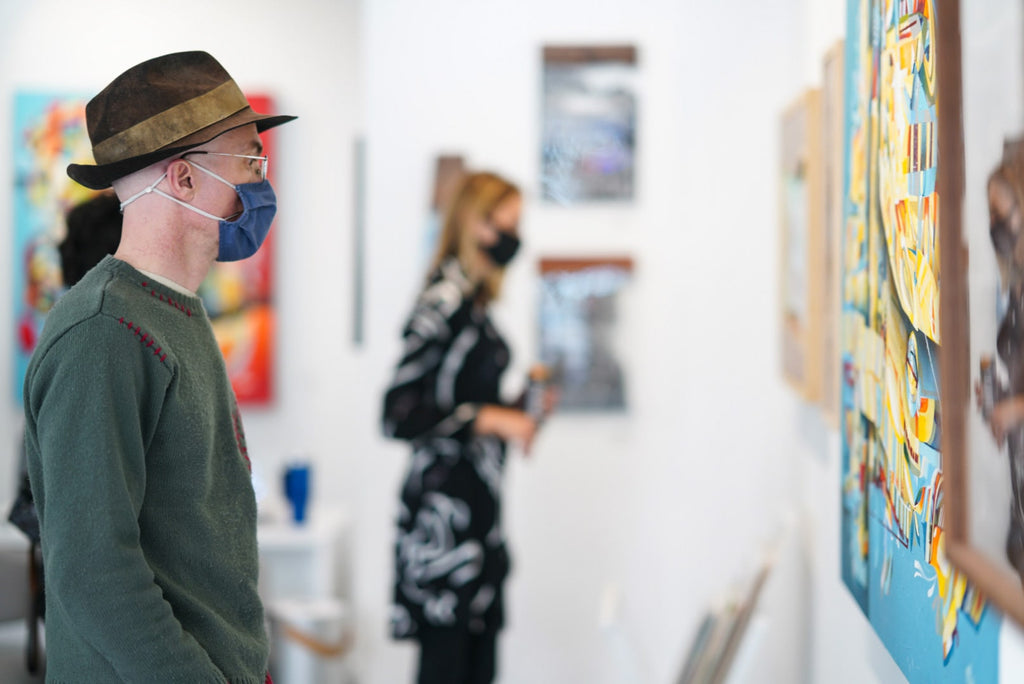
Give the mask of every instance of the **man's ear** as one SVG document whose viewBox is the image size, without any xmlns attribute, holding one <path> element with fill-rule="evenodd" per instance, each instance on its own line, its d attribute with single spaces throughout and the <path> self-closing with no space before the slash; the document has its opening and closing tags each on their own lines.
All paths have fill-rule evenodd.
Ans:
<svg viewBox="0 0 1024 684">
<path fill-rule="evenodd" d="M 167 170 L 167 178 L 171 193 L 176 197 L 185 201 L 189 201 L 194 196 L 195 192 L 194 173 L 191 165 L 181 158 L 171 161 Z"/>
</svg>

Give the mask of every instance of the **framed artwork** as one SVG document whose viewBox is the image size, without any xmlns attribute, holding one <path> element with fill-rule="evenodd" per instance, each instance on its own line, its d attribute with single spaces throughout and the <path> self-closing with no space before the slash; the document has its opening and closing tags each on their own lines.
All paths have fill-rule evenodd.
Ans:
<svg viewBox="0 0 1024 684">
<path fill-rule="evenodd" d="M 773 566 L 773 560 L 768 560 L 759 567 L 753 577 L 731 588 L 726 598 L 721 604 L 712 608 L 705 614 L 689 647 L 683 669 L 675 681 L 676 684 L 721 684 L 729 680 L 732 668 L 751 621 L 756 613 L 760 596 Z"/>
<path fill-rule="evenodd" d="M 559 412 L 624 411 L 627 406 L 626 380 L 621 362 L 621 328 L 618 324 L 618 299 L 630 282 L 633 270 L 633 260 L 627 256 L 606 258 L 547 258 L 539 260 L 541 287 L 539 313 L 540 361 L 551 369 L 556 383 L 560 389 Z"/>
<path fill-rule="evenodd" d="M 1024 245 L 1018 239 L 1024 228 L 1024 50 L 1024 8 L 1018 3 L 973 0 L 960 3 L 951 0 L 947 29 L 952 47 L 939 72 L 941 99 L 940 158 L 944 160 L 939 192 L 945 192 L 941 222 L 943 293 L 940 309 L 943 341 L 944 441 L 948 488 L 948 553 L 953 562 L 1005 613 L 1024 625 L 1024 334 Z"/>
<path fill-rule="evenodd" d="M 942 452 L 948 445 L 949 416 L 946 403 L 951 387 L 940 381 L 939 362 L 945 355 L 940 297 L 946 297 L 948 243 L 940 251 L 939 214 L 947 221 L 952 203 L 946 189 L 948 156 L 939 152 L 938 132 L 948 125 L 948 79 L 941 69 L 957 59 L 955 0 L 850 0 L 846 40 L 845 156 L 841 301 L 842 311 L 841 464 L 841 577 L 898 666 L 910 682 L 996 681 L 998 672 L 999 613 L 989 609 L 977 586 L 948 558 L 948 487 Z"/>
<path fill-rule="evenodd" d="M 12 279 L 14 325 L 8 328 L 14 336 L 13 353 L 13 396 L 17 406 L 22 404 L 22 387 L 26 370 L 47 314 L 64 290 L 58 247 L 66 234 L 65 215 L 69 209 L 93 196 L 95 192 L 72 181 L 65 172 L 68 163 L 93 163 L 90 143 L 84 121 L 84 110 L 88 96 L 65 93 L 15 92 L 13 112 L 13 235 L 14 241 Z"/>
<path fill-rule="evenodd" d="M 435 255 L 443 223 L 446 216 L 448 207 L 458 189 L 463 178 L 467 172 L 466 164 L 463 156 L 454 154 L 443 154 L 435 157 L 427 224 L 423 247 L 425 269 Z"/>
<path fill-rule="evenodd" d="M 841 369 L 839 345 L 840 312 L 840 271 L 843 193 L 844 61 L 844 41 L 839 41 L 827 51 L 824 61 L 821 104 L 822 118 L 822 178 L 823 216 L 821 292 L 822 302 L 821 326 L 822 372 L 819 402 L 827 423 L 834 428 L 838 428 Z"/>
<path fill-rule="evenodd" d="M 353 143 L 353 201 L 353 266 L 352 270 L 353 304 L 352 336 L 354 345 L 358 347 L 363 346 L 365 335 L 365 296 L 366 224 L 366 177 L 367 155 L 366 140 L 364 136 L 357 136 Z"/>
<path fill-rule="evenodd" d="M 636 75 L 637 51 L 634 46 L 545 46 L 543 50 L 541 183 L 543 199 L 565 205 L 594 201 L 626 201 L 634 198 L 636 135 Z"/>
<path fill-rule="evenodd" d="M 69 179 L 65 170 L 69 163 L 93 163 L 85 121 L 86 95 L 21 92 L 14 96 L 14 191 L 13 195 L 15 262 L 12 273 L 15 302 L 13 395 L 20 406 L 24 375 L 47 313 L 63 290 L 58 246 L 66 231 L 64 216 L 70 208 L 96 194 Z M 275 229 L 271 231 L 259 252 L 248 260 L 216 264 L 198 291 L 208 312 L 225 361 L 230 380 L 240 403 L 268 403 L 273 395 L 275 320 L 272 300 Z M 273 102 L 267 96 L 249 95 L 249 99 L 256 111 L 273 112 Z M 274 130 L 261 134 L 266 154 L 274 157 Z M 268 175 L 273 182 L 276 165 L 271 161 Z"/>
<path fill-rule="evenodd" d="M 198 291 L 210 318 L 214 333 L 225 361 L 227 372 L 239 404 L 264 405 L 273 400 L 276 342 L 276 314 L 273 300 L 274 286 L 274 258 L 276 238 L 280 230 L 276 219 L 260 250 L 250 258 L 235 262 L 215 263 Z M 273 185 L 276 177 L 275 150 L 275 128 L 260 134 L 265 154 L 269 156 L 268 177 Z M 254 111 L 273 114 L 276 110 L 272 98 L 261 94 L 246 94 Z"/>
<path fill-rule="evenodd" d="M 821 95 L 819 90 L 812 89 L 805 92 L 787 107 L 781 118 L 780 258 L 781 290 L 781 364 L 784 377 L 807 401 L 816 402 L 821 394 L 823 349 L 822 345 L 823 269 L 823 211 L 821 113 Z"/>
</svg>

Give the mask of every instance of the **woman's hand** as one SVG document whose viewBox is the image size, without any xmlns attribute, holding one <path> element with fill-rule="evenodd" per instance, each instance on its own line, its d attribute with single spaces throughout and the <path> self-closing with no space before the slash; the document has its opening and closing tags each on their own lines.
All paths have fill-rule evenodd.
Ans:
<svg viewBox="0 0 1024 684">
<path fill-rule="evenodd" d="M 999 446 L 1003 446 L 1008 432 L 1024 422 L 1024 397 L 1015 397 L 999 402 L 994 406 L 991 417 L 990 424 L 993 436 Z"/>
<path fill-rule="evenodd" d="M 521 410 L 495 405 L 485 405 L 479 409 L 475 423 L 475 429 L 478 434 L 485 435 L 494 435 L 506 441 L 519 443 L 525 454 L 529 454 L 537 429 L 537 424 L 528 414 Z"/>
</svg>

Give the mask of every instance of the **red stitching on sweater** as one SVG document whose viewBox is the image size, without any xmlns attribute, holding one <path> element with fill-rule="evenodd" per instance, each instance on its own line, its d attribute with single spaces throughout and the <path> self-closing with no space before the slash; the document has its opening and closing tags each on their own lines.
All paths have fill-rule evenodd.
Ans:
<svg viewBox="0 0 1024 684">
<path fill-rule="evenodd" d="M 148 333 L 143 334 L 141 328 L 130 321 L 125 321 L 124 316 L 118 319 L 119 324 L 123 325 L 138 338 L 139 338 L 146 348 L 151 348 L 155 341 Z M 162 362 L 166 362 L 167 353 L 162 353 L 162 347 L 157 347 L 152 353 Z"/>
<path fill-rule="evenodd" d="M 240 413 L 236 405 L 232 413 L 232 421 L 236 439 L 236 444 L 247 465 L 249 472 L 252 473 L 252 466 L 251 461 L 248 455 L 248 449 L 244 442 Z"/>
<path fill-rule="evenodd" d="M 186 314 L 188 317 L 192 317 L 192 311 L 182 304 L 174 300 L 172 297 L 163 295 L 162 293 L 158 293 L 155 289 L 151 289 L 149 283 L 145 281 L 140 283 L 143 288 L 148 289 L 150 294 L 154 297 Z"/>
</svg>

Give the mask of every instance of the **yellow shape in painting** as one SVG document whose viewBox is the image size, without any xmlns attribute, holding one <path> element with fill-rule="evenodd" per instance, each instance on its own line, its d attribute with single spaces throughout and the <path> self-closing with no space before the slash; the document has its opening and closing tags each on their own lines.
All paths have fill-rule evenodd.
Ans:
<svg viewBox="0 0 1024 684">
<path fill-rule="evenodd" d="M 942 609 L 939 615 L 939 627 L 943 645 L 943 658 L 947 657 L 955 644 L 954 639 L 956 631 L 959 610 L 964 598 L 967 588 L 966 578 L 959 572 L 952 568 L 945 554 L 944 541 L 944 533 L 941 527 L 936 526 L 933 529 L 932 550 L 930 565 L 936 569 L 939 598 L 942 602 Z"/>
<path fill-rule="evenodd" d="M 929 69 L 934 70 L 933 59 L 926 53 L 933 48 L 933 11 L 928 0 L 922 13 L 903 16 L 898 26 L 887 31 L 880 59 L 879 166 L 878 174 L 880 213 L 891 268 L 899 303 L 913 326 L 934 341 L 939 342 L 937 209 L 938 199 L 934 186 L 937 141 L 934 122 L 935 101 Z"/>
<path fill-rule="evenodd" d="M 857 339 L 857 363 L 861 384 L 861 411 L 867 420 L 877 425 L 881 416 L 879 406 L 881 402 L 884 371 L 885 346 L 884 341 L 875 330 L 865 325 L 858 319 L 859 331 Z"/>
</svg>

